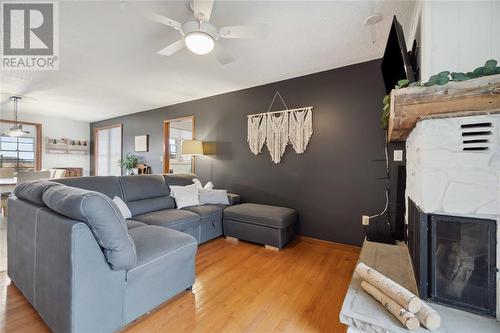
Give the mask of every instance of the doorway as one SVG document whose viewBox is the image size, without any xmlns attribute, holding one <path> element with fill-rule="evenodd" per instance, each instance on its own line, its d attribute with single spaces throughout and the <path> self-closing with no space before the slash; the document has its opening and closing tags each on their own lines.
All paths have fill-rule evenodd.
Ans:
<svg viewBox="0 0 500 333">
<path fill-rule="evenodd" d="M 163 172 L 166 173 L 194 173 L 195 165 L 193 156 L 187 155 L 183 155 L 181 149 L 183 140 L 190 140 L 194 139 L 194 116 L 190 116 L 186 117 L 178 118 L 164 121 L 164 128 L 163 135 L 164 133 Z"/>
</svg>

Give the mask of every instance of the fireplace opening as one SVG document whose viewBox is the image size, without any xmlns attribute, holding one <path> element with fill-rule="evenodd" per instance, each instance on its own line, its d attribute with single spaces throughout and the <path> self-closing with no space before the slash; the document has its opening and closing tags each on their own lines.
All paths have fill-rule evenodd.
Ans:
<svg viewBox="0 0 500 333">
<path fill-rule="evenodd" d="M 496 316 L 496 221 L 494 220 L 448 216 L 423 213 L 410 199 L 408 215 L 408 243 L 421 298 L 487 316 Z"/>
</svg>

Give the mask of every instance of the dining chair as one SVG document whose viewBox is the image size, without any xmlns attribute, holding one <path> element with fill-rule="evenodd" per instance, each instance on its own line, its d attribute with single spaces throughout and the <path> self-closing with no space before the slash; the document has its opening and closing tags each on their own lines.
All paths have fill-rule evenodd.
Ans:
<svg viewBox="0 0 500 333">
<path fill-rule="evenodd" d="M 56 179 L 65 178 L 66 176 L 66 170 L 64 169 L 51 169 L 51 173 L 50 178 L 52 179 Z"/>
</svg>

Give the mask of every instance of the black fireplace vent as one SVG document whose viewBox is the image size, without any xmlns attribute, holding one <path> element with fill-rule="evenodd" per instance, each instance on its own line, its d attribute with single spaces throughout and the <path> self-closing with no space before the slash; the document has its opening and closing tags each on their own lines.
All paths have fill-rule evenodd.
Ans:
<svg viewBox="0 0 500 333">
<path fill-rule="evenodd" d="M 474 131 L 472 132 L 463 132 L 462 135 L 464 137 L 477 136 L 481 136 L 490 135 L 493 133 L 490 131 Z"/>
<path fill-rule="evenodd" d="M 492 127 L 492 123 L 490 122 L 485 122 L 481 123 L 476 123 L 462 124 L 461 127 L 463 129 L 471 128 L 484 127 Z"/>
<path fill-rule="evenodd" d="M 489 150 L 489 141 L 488 137 L 492 135 L 492 131 L 491 130 L 493 126 L 491 122 L 482 122 L 480 123 L 473 123 L 461 124 L 462 148 L 463 151 L 476 152 L 480 152 Z"/>
</svg>

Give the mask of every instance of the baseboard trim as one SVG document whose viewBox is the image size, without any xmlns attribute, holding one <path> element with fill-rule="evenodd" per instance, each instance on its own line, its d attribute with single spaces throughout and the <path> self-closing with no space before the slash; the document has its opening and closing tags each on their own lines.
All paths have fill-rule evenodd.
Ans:
<svg viewBox="0 0 500 333">
<path fill-rule="evenodd" d="M 361 247 L 333 242 L 304 236 L 299 235 L 295 238 L 301 241 L 319 245 L 326 246 L 337 249 L 347 251 L 358 253 L 360 253 L 361 249 Z"/>
</svg>

